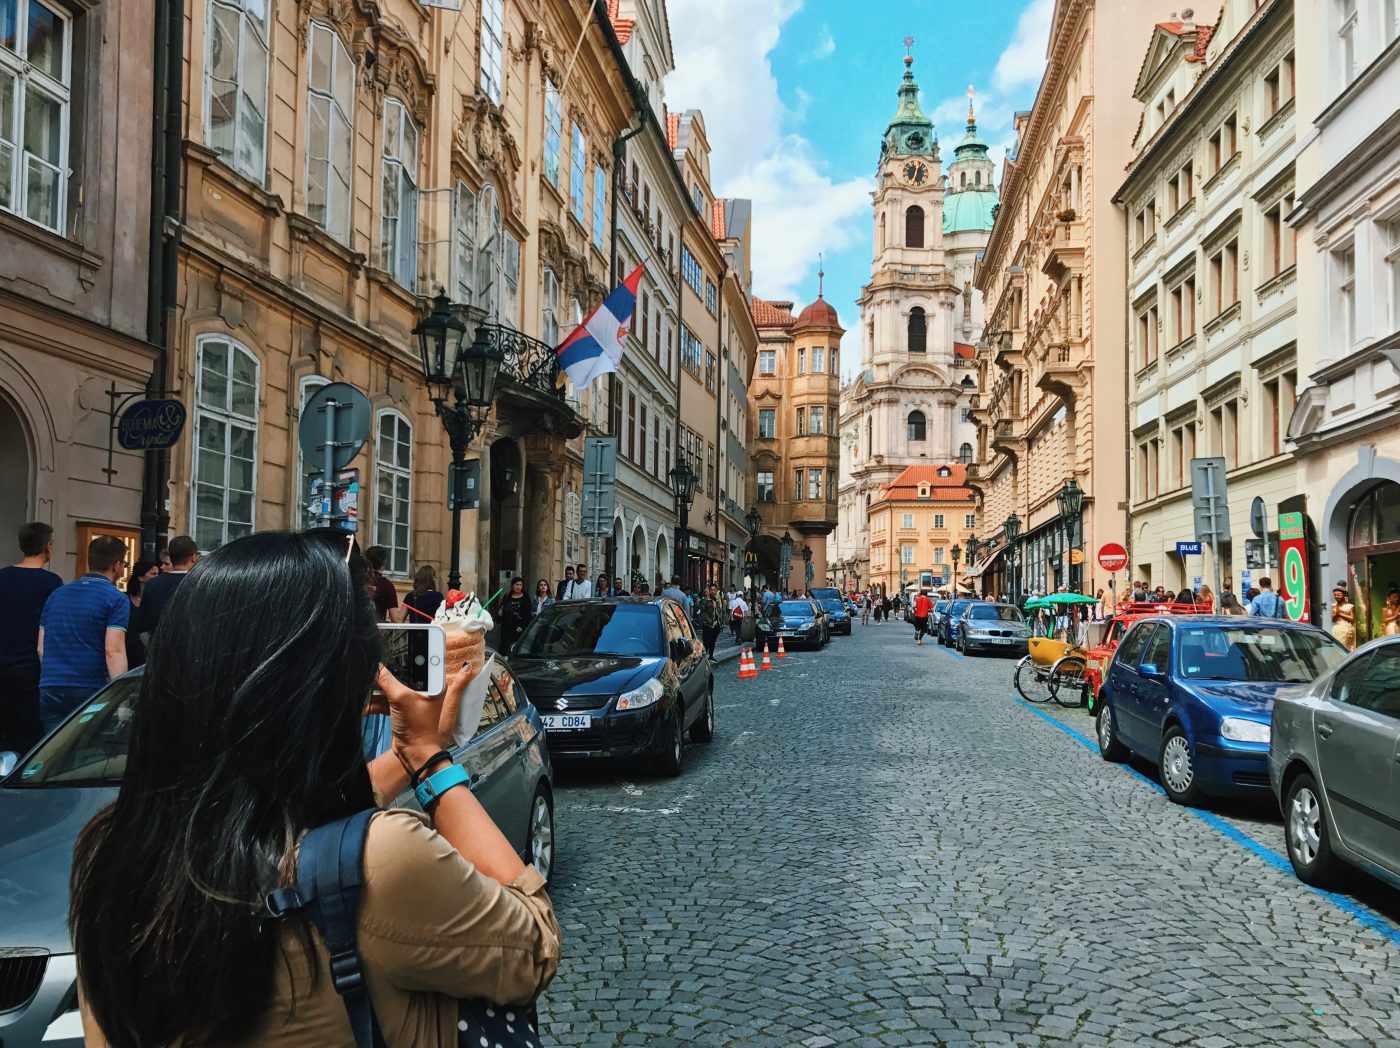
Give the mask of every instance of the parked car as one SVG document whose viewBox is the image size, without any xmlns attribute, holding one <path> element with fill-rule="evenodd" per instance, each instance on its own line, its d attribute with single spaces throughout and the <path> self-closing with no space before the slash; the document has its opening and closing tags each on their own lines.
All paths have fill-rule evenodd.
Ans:
<svg viewBox="0 0 1400 1048">
<path fill-rule="evenodd" d="M 940 620 L 936 633 L 937 638 L 940 644 L 947 646 L 953 644 L 953 628 L 968 606 L 972 601 L 965 599 L 956 599 L 949 602 Z"/>
<path fill-rule="evenodd" d="M 1359 649 L 1310 686 L 1280 693 L 1274 707 L 1269 753 L 1269 780 L 1282 809 L 1289 857 L 1298 878 L 1321 888 L 1336 884 L 1344 864 L 1361 868 L 1400 888 L 1400 765 L 1400 638 L 1385 637 Z"/>
<path fill-rule="evenodd" d="M 950 603 L 948 599 L 938 599 L 935 603 L 933 608 L 930 613 L 928 627 L 930 634 L 936 634 L 938 630 L 938 626 Z"/>
<path fill-rule="evenodd" d="M 774 648 L 779 637 L 784 639 L 786 645 L 804 645 L 817 651 L 829 643 L 829 632 L 825 611 L 814 601 L 804 598 L 794 598 L 772 603 L 769 607 L 766 615 L 757 622 L 757 645 L 761 648 L 766 640 Z"/>
<path fill-rule="evenodd" d="M 1143 617 L 1167 614 L 1184 614 L 1193 615 L 1210 613 L 1203 605 L 1171 602 L 1124 602 L 1116 608 L 1107 623 L 1090 623 L 1086 667 L 1081 692 L 1083 706 L 1091 716 L 1096 712 L 1100 688 L 1114 652 L 1129 628 Z"/>
<path fill-rule="evenodd" d="M 540 710 L 549 749 L 556 758 L 585 759 L 646 758 L 664 775 L 679 775 L 683 767 L 685 733 L 696 743 L 710 742 L 714 732 L 713 677 L 709 660 L 685 611 L 671 599 L 631 598 L 597 598 L 550 605 L 532 620 L 510 652 L 509 663 Z"/>
<path fill-rule="evenodd" d="M 955 643 L 959 651 L 965 654 L 974 654 L 981 651 L 992 651 L 1022 656 L 1028 651 L 1028 628 L 1021 610 L 1011 604 L 972 601 L 968 603 L 961 617 L 955 624 Z"/>
<path fill-rule="evenodd" d="M 1310 683 L 1345 657 L 1346 650 L 1328 634 L 1314 626 L 1272 619 L 1219 616 L 1155 616 L 1138 621 L 1126 634 L 1110 661 L 1095 722 L 1100 753 L 1107 760 L 1121 760 L 1131 751 L 1157 764 L 1162 785 L 1171 801 L 1194 805 L 1207 795 L 1257 797 L 1269 788 L 1268 758 L 1274 697 L 1288 686 Z"/>
<path fill-rule="evenodd" d="M 853 626 L 850 613 L 838 590 L 834 588 L 817 588 L 810 591 L 812 596 L 826 612 L 828 621 L 828 628 L 831 633 L 840 633 L 851 635 Z"/>
<path fill-rule="evenodd" d="M 0 928 L 0 1042 L 9 1047 L 82 1048 L 84 1042 L 76 996 L 76 968 L 67 924 L 71 859 L 76 836 L 89 819 L 116 797 L 125 766 L 134 704 L 140 695 L 141 668 L 116 679 L 81 706 L 21 762 L 11 753 L 0 756 L 0 883 L 7 906 Z M 555 861 L 552 770 L 539 717 L 518 681 L 499 659 L 490 659 L 491 678 L 480 726 L 474 739 L 452 750 L 453 761 L 475 776 L 471 789 L 523 858 L 549 880 Z M 379 756 L 391 744 L 385 716 L 366 718 L 365 744 L 367 757 Z M 395 807 L 419 809 L 412 791 L 407 790 L 392 802 Z"/>
</svg>

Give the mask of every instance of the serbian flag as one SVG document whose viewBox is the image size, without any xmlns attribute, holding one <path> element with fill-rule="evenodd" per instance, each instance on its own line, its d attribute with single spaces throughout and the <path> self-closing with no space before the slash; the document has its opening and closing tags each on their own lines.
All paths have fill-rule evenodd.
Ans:
<svg viewBox="0 0 1400 1048">
<path fill-rule="evenodd" d="M 585 386 L 598 376 L 618 371 L 635 308 L 638 288 L 644 266 L 639 266 L 596 308 L 587 316 L 556 350 L 560 365 L 575 386 Z"/>
</svg>

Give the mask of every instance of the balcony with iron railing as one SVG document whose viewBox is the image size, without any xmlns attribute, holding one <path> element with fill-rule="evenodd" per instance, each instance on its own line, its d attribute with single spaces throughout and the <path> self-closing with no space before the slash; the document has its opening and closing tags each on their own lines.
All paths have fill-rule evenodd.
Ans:
<svg viewBox="0 0 1400 1048">
<path fill-rule="evenodd" d="M 503 360 L 497 385 L 496 414 L 498 423 L 517 433 L 538 432 L 557 433 L 571 438 L 582 432 L 585 421 L 566 400 L 557 353 L 553 347 L 508 325 L 491 321 L 481 321 L 473 337 L 483 338 L 488 345 L 501 351 Z"/>
</svg>

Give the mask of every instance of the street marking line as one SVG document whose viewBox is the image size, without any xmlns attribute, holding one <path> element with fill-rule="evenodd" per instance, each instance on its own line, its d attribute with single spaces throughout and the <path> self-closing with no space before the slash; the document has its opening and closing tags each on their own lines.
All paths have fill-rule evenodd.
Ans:
<svg viewBox="0 0 1400 1048">
<path fill-rule="evenodd" d="M 1178 806 L 1287 876 L 1289 880 L 1328 901 L 1363 926 L 1376 932 L 1400 948 L 1400 930 L 1388 919 L 1347 896 L 1308 885 L 1296 877 L 1289 859 L 1252 838 L 1213 813 L 1183 806 Z M 1011 696 L 1012 701 L 1028 710 L 1084 746 L 1098 753 L 1098 744 L 1087 736 L 1017 696 Z M 1165 797 L 1165 791 L 1161 784 L 1131 766 L 1123 764 L 1120 769 L 1135 777 Z"/>
</svg>

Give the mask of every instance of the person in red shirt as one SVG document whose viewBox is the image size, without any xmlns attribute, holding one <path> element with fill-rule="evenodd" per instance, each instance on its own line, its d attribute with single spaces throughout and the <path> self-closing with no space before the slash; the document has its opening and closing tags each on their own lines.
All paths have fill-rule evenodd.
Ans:
<svg viewBox="0 0 1400 1048">
<path fill-rule="evenodd" d="M 928 632 L 929 616 L 934 606 L 926 591 L 921 590 L 914 602 L 913 619 L 916 636 L 916 644 L 921 645 L 923 636 Z"/>
</svg>

